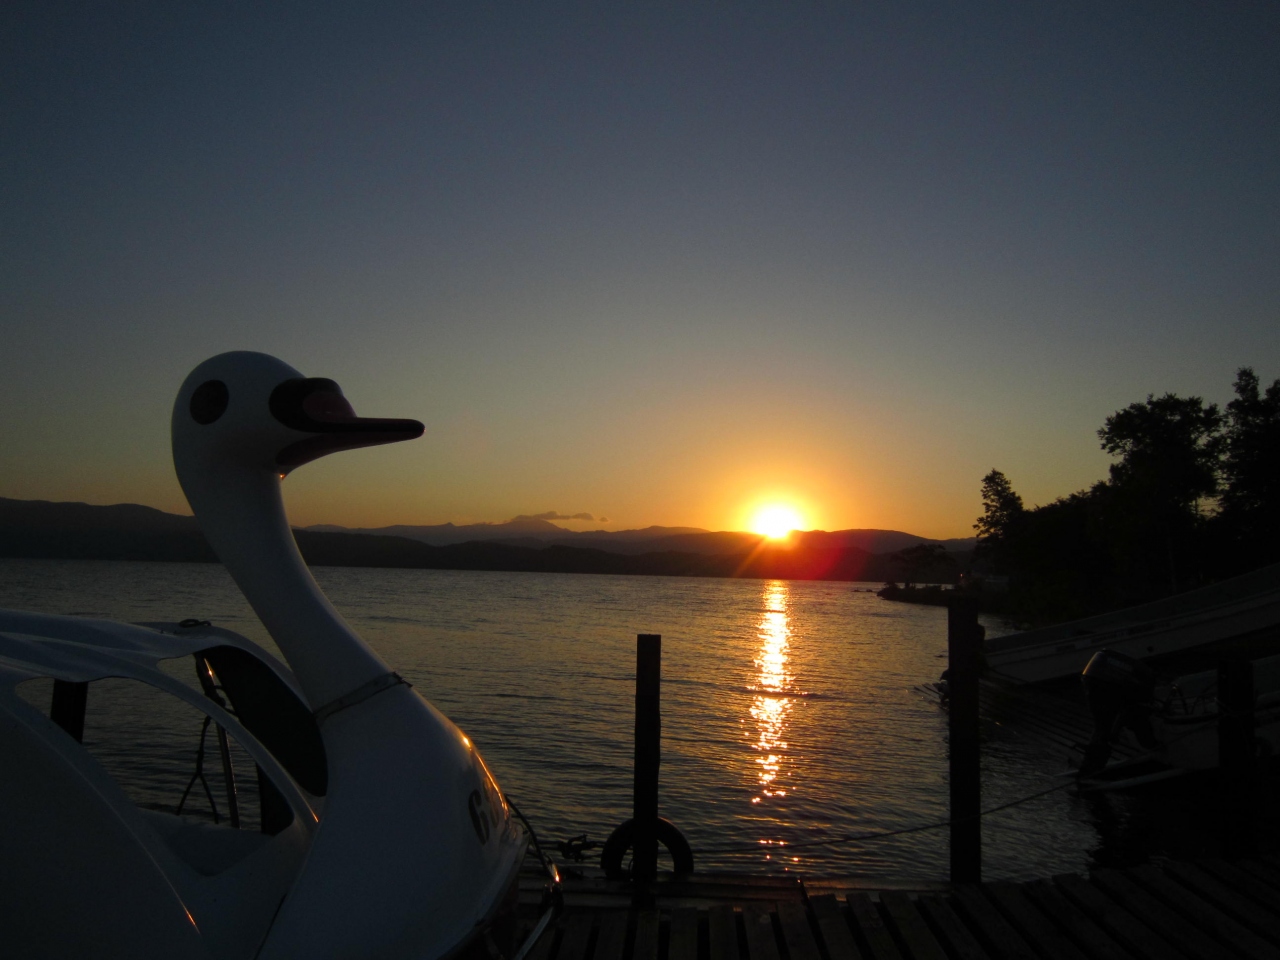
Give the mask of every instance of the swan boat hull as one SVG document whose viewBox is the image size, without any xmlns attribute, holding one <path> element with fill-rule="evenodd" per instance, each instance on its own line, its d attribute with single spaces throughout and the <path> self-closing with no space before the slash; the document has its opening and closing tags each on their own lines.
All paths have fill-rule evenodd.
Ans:
<svg viewBox="0 0 1280 960">
<path fill-rule="evenodd" d="M 326 795 L 325 756 L 312 716 L 288 667 L 248 638 L 209 625 L 131 624 L 0 610 L 0 821 L 8 826 L 0 832 L 0 918 L 6 949 L 21 957 L 116 956 L 171 958 L 231 958 L 294 955 L 305 938 L 282 927 L 286 903 L 302 926 L 313 923 L 317 910 L 332 910 L 307 889 L 308 881 L 350 904 L 344 909 L 380 912 L 361 901 L 362 873 L 396 867 L 394 861 L 355 862 L 347 876 L 317 869 L 316 847 L 334 798 Z M 46 709 L 18 687 L 29 681 L 54 681 L 54 692 L 81 684 L 90 699 L 92 683 L 111 677 L 138 681 L 200 711 L 245 750 L 286 810 L 256 832 L 139 806 L 83 743 L 52 703 Z M 472 771 L 463 795 L 466 832 L 444 830 L 414 851 L 415 856 L 455 865 L 427 889 L 409 882 L 416 909 L 377 917 L 403 949 L 363 954 L 428 958 L 465 954 L 488 936 L 513 954 L 513 893 L 527 838 L 505 811 L 506 803 L 468 740 L 457 734 L 463 769 Z M 218 679 L 222 703 L 160 668 L 161 662 L 202 657 L 228 667 Z M 324 945 L 308 944 L 306 956 L 334 956 Z M 472 863 L 473 883 L 456 869 L 463 860 Z M 390 843 L 406 844 L 405 831 L 396 831 Z M 403 693 L 431 709 L 406 687 Z"/>
</svg>

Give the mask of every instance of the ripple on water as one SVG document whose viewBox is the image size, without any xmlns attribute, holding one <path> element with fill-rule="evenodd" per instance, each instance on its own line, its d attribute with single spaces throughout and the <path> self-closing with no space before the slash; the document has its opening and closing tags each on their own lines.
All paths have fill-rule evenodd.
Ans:
<svg viewBox="0 0 1280 960">
<path fill-rule="evenodd" d="M 911 689 L 938 676 L 945 647 L 945 610 L 883 602 L 862 584 L 319 568 L 315 575 L 338 609 L 379 653 L 473 738 L 501 783 L 548 840 L 585 833 L 600 841 L 630 813 L 635 634 L 663 634 L 663 718 L 662 813 L 681 828 L 699 853 L 698 868 L 939 879 L 948 869 L 945 835 L 926 832 L 865 844 L 788 848 L 814 839 L 901 828 L 946 818 L 945 722 L 941 713 Z M 222 568 L 217 565 L 0 560 L 0 606 L 134 621 L 206 618 L 274 646 Z M 1089 810 L 1058 794 L 1003 815 L 986 833 L 987 877 L 1024 877 L 1081 869 L 1099 838 Z M 1039 758 L 1015 742 L 988 760 L 987 775 L 1000 797 L 1037 790 L 1060 766 L 1060 758 Z M 199 724 L 177 714 L 159 744 L 181 764 L 194 753 Z M 173 786 L 156 768 L 130 760 L 118 774 L 163 803 Z"/>
</svg>

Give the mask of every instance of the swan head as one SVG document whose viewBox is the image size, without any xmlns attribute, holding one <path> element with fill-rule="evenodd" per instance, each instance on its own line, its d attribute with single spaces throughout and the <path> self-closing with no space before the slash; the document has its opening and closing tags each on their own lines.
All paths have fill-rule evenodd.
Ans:
<svg viewBox="0 0 1280 960">
<path fill-rule="evenodd" d="M 178 392 L 172 415 L 172 437 L 175 468 L 185 489 L 196 475 L 228 470 L 268 471 L 282 478 L 296 467 L 333 452 L 412 439 L 422 435 L 424 424 L 412 419 L 359 418 L 334 380 L 307 377 L 273 356 L 240 350 L 215 356 L 198 365 L 188 376 Z"/>
</svg>

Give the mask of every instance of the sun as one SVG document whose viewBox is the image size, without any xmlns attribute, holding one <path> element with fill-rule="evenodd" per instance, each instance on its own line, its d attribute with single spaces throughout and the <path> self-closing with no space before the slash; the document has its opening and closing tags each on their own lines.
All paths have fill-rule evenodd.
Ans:
<svg viewBox="0 0 1280 960">
<path fill-rule="evenodd" d="M 784 539 L 791 531 L 803 528 L 803 519 L 799 511 L 790 506 L 776 504 L 763 507 L 755 514 L 750 525 L 751 532 L 763 535 L 772 539 Z"/>
</svg>

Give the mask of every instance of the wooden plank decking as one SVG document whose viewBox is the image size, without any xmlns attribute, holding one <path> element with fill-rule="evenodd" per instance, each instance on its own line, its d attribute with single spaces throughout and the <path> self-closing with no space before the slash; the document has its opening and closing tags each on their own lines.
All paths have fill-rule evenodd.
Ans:
<svg viewBox="0 0 1280 960">
<path fill-rule="evenodd" d="M 1034 957 L 1055 960 L 1163 960 L 1167 958 L 1280 960 L 1280 856 L 1244 861 L 1209 861 L 1145 866 L 1130 870 L 1098 870 L 1089 877 L 1070 875 L 1020 884 L 1001 882 L 910 891 L 860 889 L 855 881 L 805 882 L 797 878 L 710 876 L 654 884 L 650 906 L 635 907 L 629 885 L 597 879 L 569 879 L 563 885 L 565 909 L 536 945 L 528 960 L 1029 960 Z M 521 912 L 526 929 L 532 929 L 538 915 L 542 881 L 531 875 L 522 884 Z"/>
</svg>

